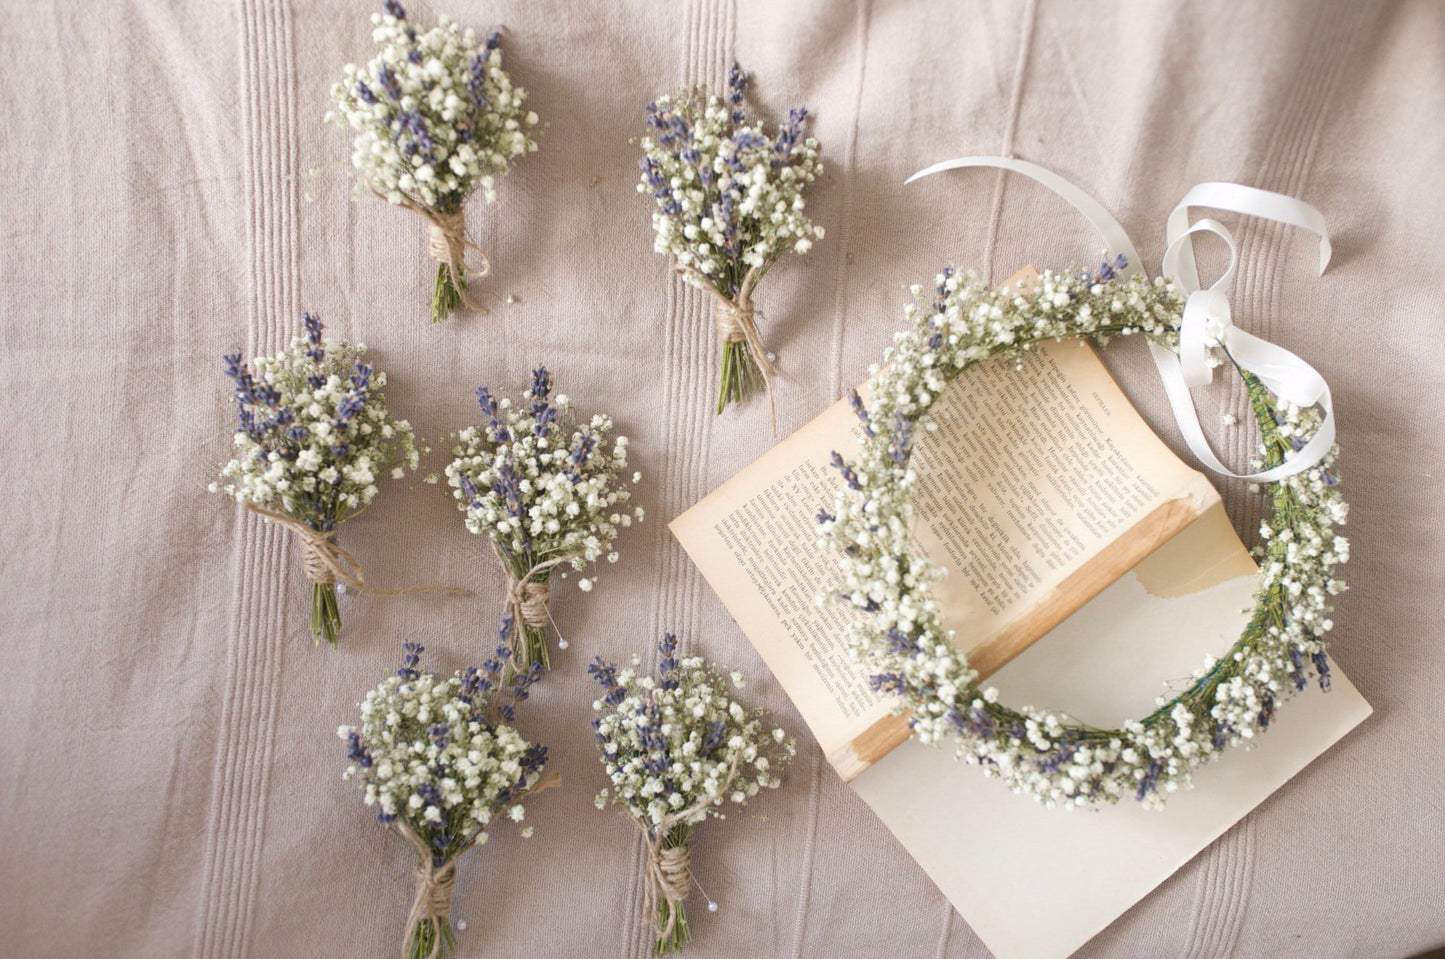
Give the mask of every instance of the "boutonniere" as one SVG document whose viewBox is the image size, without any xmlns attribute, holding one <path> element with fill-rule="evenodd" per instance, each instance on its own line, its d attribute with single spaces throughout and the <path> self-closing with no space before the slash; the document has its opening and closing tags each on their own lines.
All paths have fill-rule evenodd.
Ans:
<svg viewBox="0 0 1445 959">
<path fill-rule="evenodd" d="M 224 372 L 232 382 L 239 424 L 234 436 L 234 456 L 221 472 L 223 483 L 211 483 L 210 490 L 224 492 L 251 511 L 291 531 L 300 543 L 303 568 L 312 584 L 311 632 L 318 643 L 323 639 L 335 646 L 342 623 L 336 593 L 337 582 L 363 592 L 387 593 L 367 587 L 361 563 L 337 542 L 339 527 L 372 504 L 383 478 L 401 479 L 407 469 L 416 469 L 419 455 L 410 422 L 391 416 L 383 391 L 387 375 L 363 361 L 367 346 L 323 339 L 323 322 L 309 313 L 303 315 L 305 332 L 274 357 L 257 357 L 248 365 L 239 351 L 224 356 Z"/>
<path fill-rule="evenodd" d="M 484 38 L 443 16 L 431 30 L 419 31 L 396 0 L 386 0 L 384 13 L 372 15 L 378 55 L 364 66 L 349 64 L 331 92 L 336 108 L 326 119 L 354 130 L 352 162 L 358 174 L 373 193 L 424 218 L 429 226 L 428 253 L 437 264 L 432 321 L 445 320 L 461 303 L 484 313 L 468 292 L 468 281 L 488 275 L 490 265 L 483 251 L 466 237 L 465 204 L 479 190 L 489 204 L 496 199 L 495 179 L 506 173 L 515 159 L 537 147 L 531 133 L 539 122 L 536 114 L 524 108 L 526 94 L 502 68 L 501 35 L 496 29 Z M 481 261 L 475 269 L 466 265 L 469 250 Z"/>
<path fill-rule="evenodd" d="M 761 790 L 780 786 L 779 773 L 796 751 L 783 729 L 766 727 L 763 710 L 748 710 L 728 694 L 729 680 L 700 656 L 677 657 L 677 638 L 669 633 L 659 645 L 661 658 L 656 676 L 638 674 L 636 667 L 620 669 L 597 658 L 588 671 L 605 692 L 592 706 L 600 715 L 592 724 L 610 783 L 596 798 L 598 809 L 620 804 L 643 833 L 648 846 L 644 908 L 648 920 L 655 922 L 658 954 L 677 950 L 691 940 L 683 905 L 693 882 L 688 844 L 696 827 L 709 817 L 724 818 L 724 806 L 744 804 Z M 741 688 L 742 676 L 734 671 L 730 685 Z"/>
<path fill-rule="evenodd" d="M 649 134 L 643 137 L 639 192 L 652 195 L 656 251 L 672 256 L 676 270 L 690 283 L 715 297 L 714 319 L 723 344 L 717 411 L 769 387 L 775 367 L 759 333 L 753 295 L 764 275 L 785 252 L 806 253 L 825 232 L 804 214 L 806 189 L 823 172 L 817 139 L 803 135 L 809 112 L 804 107 L 791 110 L 787 120 L 772 132 L 743 108 L 749 79 L 735 63 L 729 74 L 726 100 L 691 90 L 659 98 L 647 107 Z"/>
<path fill-rule="evenodd" d="M 341 726 L 337 733 L 347 744 L 350 763 L 343 775 L 362 786 L 365 804 L 376 809 L 378 820 L 407 840 L 417 852 L 416 895 L 406 926 L 403 955 L 412 959 L 432 959 L 449 954 L 456 944 L 448 917 L 458 859 L 471 848 L 485 844 L 493 822 L 524 820 L 523 798 L 559 782 L 556 776 L 543 777 L 547 748 L 528 742 L 513 726 L 516 703 L 525 700 L 539 668 L 515 675 L 510 685 L 503 680 L 510 661 L 511 622 L 507 619 L 501 629 L 502 650 L 483 664 L 442 680 L 418 669 L 422 646 L 406 642 L 404 665 L 369 693 L 361 705 L 361 726 Z M 531 826 L 521 828 L 523 838 L 531 837 Z"/>
<path fill-rule="evenodd" d="M 624 435 L 610 438 L 614 422 L 601 412 L 584 421 L 576 420 L 569 396 L 554 393 L 551 375 L 544 366 L 534 371 L 532 386 L 516 404 L 480 387 L 477 397 L 485 422 L 462 430 L 446 474 L 469 531 L 487 537 L 507 576 L 507 604 L 523 636 L 515 648 L 517 669 L 526 669 L 536 663 L 551 668 L 544 628 L 549 620 L 552 573 L 564 567 L 580 572 L 604 557 L 610 564 L 619 558 L 612 545 L 620 529 L 645 516 L 642 507 L 629 507 L 630 486 L 640 481 L 641 473 L 626 475 L 628 440 Z M 587 593 L 594 587 L 594 576 L 578 580 L 578 588 Z"/>
</svg>

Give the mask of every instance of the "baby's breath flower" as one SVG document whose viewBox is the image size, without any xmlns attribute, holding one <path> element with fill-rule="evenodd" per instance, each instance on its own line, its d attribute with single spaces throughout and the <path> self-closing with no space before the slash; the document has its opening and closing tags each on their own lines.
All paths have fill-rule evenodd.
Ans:
<svg viewBox="0 0 1445 959">
<path fill-rule="evenodd" d="M 867 404 L 855 393 L 850 399 L 861 424 L 860 456 L 850 461 L 833 454 L 845 487 L 818 517 L 823 540 L 834 547 L 841 575 L 837 595 L 862 612 L 849 633 L 851 652 L 879 670 L 872 677 L 875 690 L 895 697 L 924 743 L 956 736 L 959 757 L 1047 805 L 1092 806 L 1132 796 L 1148 808 L 1161 807 L 1167 796 L 1190 785 L 1192 770 L 1236 744 L 1252 744 L 1271 723 L 1277 705 L 1315 679 L 1327 689 L 1330 675 L 1324 638 L 1331 626 L 1328 598 L 1344 587 L 1332 574 L 1348 556 L 1348 545 L 1332 528 L 1346 518 L 1330 454 L 1317 466 L 1272 485 L 1274 516 L 1260 528 L 1261 579 L 1254 618 L 1226 656 L 1206 661 L 1182 692 L 1161 698 L 1156 712 L 1111 731 L 1076 725 L 1036 708 L 1012 709 L 998 704 L 996 689 L 978 687 L 978 675 L 945 629 L 929 589 L 941 571 L 913 548 L 912 475 L 908 466 L 916 427 L 930 427 L 929 409 L 947 383 L 982 359 L 1019 356 L 1036 341 L 1140 333 L 1175 348 L 1184 302 L 1170 280 L 1116 277 L 1126 265 L 1121 258 L 1093 273 L 1044 273 L 1034 289 L 991 290 L 974 275 L 944 270 L 932 291 L 913 288 L 919 302 L 906 308 L 911 327 L 896 336 Z M 1256 378 L 1245 380 L 1263 438 L 1263 462 L 1273 467 L 1303 446 L 1320 424 L 1319 414 L 1271 396 Z"/>
<path fill-rule="evenodd" d="M 240 350 L 223 356 L 225 374 L 232 382 L 239 423 L 234 439 L 233 457 L 220 473 L 225 483 L 210 486 L 252 508 L 290 518 L 315 534 L 303 547 L 309 573 L 313 576 L 312 634 L 335 645 L 341 623 L 335 593 L 335 573 L 318 554 L 329 548 L 338 562 L 334 543 L 337 526 L 366 508 L 378 493 L 377 479 L 385 474 L 397 479 L 418 465 L 419 455 L 409 422 L 391 417 L 381 389 L 387 382 L 385 373 L 364 362 L 365 346 L 325 340 L 319 316 L 303 314 L 304 333 L 279 354 L 243 362 Z"/>
<path fill-rule="evenodd" d="M 600 412 L 581 424 L 576 420 L 567 394 L 552 395 L 552 375 L 543 366 L 534 371 L 532 386 L 516 404 L 481 387 L 476 393 L 485 423 L 459 431 L 453 461 L 446 468 L 447 479 L 470 532 L 487 536 L 509 574 L 509 603 L 525 637 L 518 651 L 522 669 L 537 661 L 550 667 L 545 635 L 550 580 L 554 570 L 564 566 L 580 571 L 609 554 L 619 528 L 643 516 L 641 507 L 622 513 L 631 495 L 626 479 L 627 441 L 621 435 L 608 442 L 614 423 Z M 577 584 L 586 593 L 596 584 L 593 572 Z"/>
</svg>

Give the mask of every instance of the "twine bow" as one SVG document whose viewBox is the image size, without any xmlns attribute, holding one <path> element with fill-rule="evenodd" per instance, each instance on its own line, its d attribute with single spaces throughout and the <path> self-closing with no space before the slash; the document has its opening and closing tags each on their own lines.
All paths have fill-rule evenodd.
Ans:
<svg viewBox="0 0 1445 959">
<path fill-rule="evenodd" d="M 756 321 L 756 308 L 750 297 L 760 277 L 757 267 L 751 267 L 745 275 L 735 296 L 729 297 L 717 289 L 708 279 L 693 271 L 680 268 L 679 272 L 696 278 L 700 286 L 714 297 L 714 322 L 720 337 L 724 343 L 744 343 L 751 357 L 761 373 L 770 408 L 770 418 L 773 434 L 777 434 L 776 409 L 771 382 L 777 371 L 762 340 Z"/>
<path fill-rule="evenodd" d="M 571 561 L 581 554 L 576 553 L 566 554 L 536 563 L 519 577 L 499 547 L 493 542 L 493 549 L 507 576 L 506 597 L 507 610 L 516 624 L 536 628 L 545 627 L 550 618 L 550 583 L 547 577 L 555 567 Z"/>
<path fill-rule="evenodd" d="M 736 775 L 741 751 L 734 753 L 727 777 L 716 791 L 701 797 L 691 805 L 669 815 L 655 826 L 651 826 L 635 811 L 631 812 L 632 818 L 643 831 L 648 843 L 648 859 L 646 869 L 643 907 L 644 915 L 656 924 L 658 939 L 665 939 L 671 935 L 677 923 L 681 905 L 688 895 L 693 881 L 690 869 L 690 853 L 686 843 L 668 847 L 663 844 L 669 832 L 709 806 L 720 796 L 725 794 Z M 656 914 L 664 902 L 668 905 L 666 921 L 660 921 Z"/>
<path fill-rule="evenodd" d="M 442 213 L 403 194 L 398 205 L 422 217 L 428 224 L 428 254 L 435 262 L 445 265 L 452 283 L 462 303 L 475 312 L 484 314 L 487 310 L 468 294 L 464 280 L 482 278 L 490 274 L 490 262 L 484 251 L 466 236 L 465 212 L 461 210 L 451 213 Z M 474 251 L 481 260 L 481 269 L 473 270 L 466 265 L 465 258 L 468 250 Z M 389 199 L 373 188 L 372 192 L 383 199 Z"/>
<path fill-rule="evenodd" d="M 435 584 L 425 584 L 390 590 L 381 590 L 366 586 L 364 568 L 355 557 L 336 542 L 336 530 L 322 532 L 290 516 L 245 502 L 243 507 L 267 521 L 290 530 L 301 543 L 303 568 L 310 582 L 328 584 L 340 583 L 361 593 L 377 596 L 395 596 L 419 592 L 441 592 L 466 596 L 473 595 L 471 591 L 458 587 Z"/>
</svg>

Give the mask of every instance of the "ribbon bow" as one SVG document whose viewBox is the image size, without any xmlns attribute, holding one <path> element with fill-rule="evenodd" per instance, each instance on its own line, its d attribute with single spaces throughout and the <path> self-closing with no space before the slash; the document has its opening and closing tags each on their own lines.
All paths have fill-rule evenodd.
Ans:
<svg viewBox="0 0 1445 959">
<path fill-rule="evenodd" d="M 1273 482 L 1314 467 L 1327 455 L 1334 442 L 1335 426 L 1331 395 L 1325 380 L 1310 364 L 1291 352 L 1234 326 L 1229 299 L 1238 253 L 1230 230 L 1209 217 L 1189 223 L 1189 207 L 1201 206 L 1254 216 L 1309 230 L 1320 237 L 1320 274 L 1326 269 L 1332 252 L 1323 216 L 1311 205 L 1284 195 L 1229 182 L 1205 182 L 1192 187 L 1171 212 L 1166 223 L 1167 248 L 1162 263 L 1163 272 L 1187 299 L 1180 326 L 1178 354 L 1150 340 L 1149 345 L 1180 431 L 1193 454 L 1207 467 L 1220 475 L 1260 482 Z M 1300 407 L 1319 405 L 1325 414 L 1311 441 L 1280 465 L 1251 475 L 1232 472 L 1215 455 L 1201 429 L 1190 391 L 1213 382 L 1210 349 L 1222 348 L 1239 370 L 1253 374 L 1273 393 Z M 947 170 L 969 167 L 992 167 L 1024 174 L 1047 187 L 1077 208 L 1103 236 L 1110 252 L 1123 253 L 1127 260 L 1121 279 L 1142 271 L 1140 255 L 1122 226 L 1098 201 L 1067 180 L 1035 164 L 1008 157 L 971 156 L 937 163 L 913 175 L 907 182 Z M 1200 287 L 1191 236 L 1207 232 L 1221 237 L 1230 250 L 1230 264 L 1224 274 L 1206 289 Z"/>
</svg>

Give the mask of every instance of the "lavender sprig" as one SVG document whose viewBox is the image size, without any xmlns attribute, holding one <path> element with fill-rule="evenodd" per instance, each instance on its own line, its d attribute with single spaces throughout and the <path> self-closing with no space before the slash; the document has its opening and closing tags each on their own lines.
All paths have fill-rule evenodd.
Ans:
<svg viewBox="0 0 1445 959">
<path fill-rule="evenodd" d="M 619 560 L 613 546 L 619 530 L 644 517 L 643 509 L 629 507 L 630 487 L 642 478 L 638 472 L 626 477 L 628 439 L 623 435 L 609 441 L 614 422 L 603 413 L 582 424 L 574 420 L 571 398 L 554 390 L 553 377 L 545 367 L 538 367 L 519 404 L 496 396 L 485 386 L 475 391 L 484 423 L 461 430 L 446 474 L 470 532 L 487 536 L 507 570 L 509 605 L 523 634 L 517 649 L 517 668 L 525 670 L 536 664 L 551 668 L 545 633 L 552 571 L 565 565 L 579 572 L 605 557 L 609 563 Z M 587 576 L 577 582 L 583 592 L 592 590 L 595 577 Z"/>
<path fill-rule="evenodd" d="M 237 417 L 234 458 L 220 472 L 225 483 L 210 483 L 211 492 L 223 492 L 243 504 L 287 517 L 320 535 L 303 544 L 303 557 L 313 580 L 311 627 L 314 638 L 335 644 L 341 624 L 333 569 L 313 564 L 319 551 L 334 543 L 336 528 L 368 507 L 378 493 L 378 479 L 386 473 L 397 479 L 418 465 L 419 456 L 410 422 L 390 416 L 383 390 L 387 375 L 362 361 L 367 347 L 324 340 L 324 326 L 317 315 L 303 313 L 303 330 L 282 353 L 245 362 L 239 350 L 223 356 L 222 371 L 231 382 Z"/>
<path fill-rule="evenodd" d="M 772 134 L 743 107 L 750 80 L 736 63 L 729 72 L 726 98 L 707 98 L 694 89 L 659 98 L 646 107 L 648 134 L 641 139 L 639 192 L 652 196 L 656 251 L 670 256 L 687 281 L 730 302 L 752 322 L 751 293 L 762 277 L 787 250 L 805 254 L 825 232 L 805 215 L 804 192 L 823 172 L 817 140 L 803 135 L 809 112 L 803 107 L 790 111 L 788 119 Z M 724 344 L 720 377 L 718 411 L 764 387 L 764 370 L 746 339 L 729 337 Z"/>
</svg>

